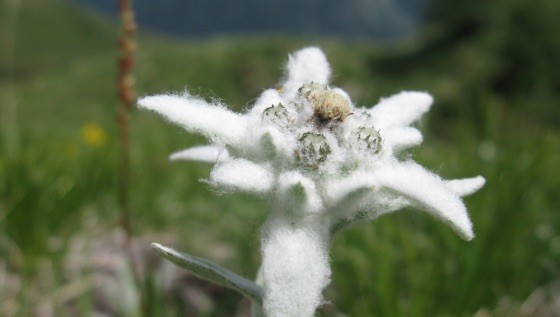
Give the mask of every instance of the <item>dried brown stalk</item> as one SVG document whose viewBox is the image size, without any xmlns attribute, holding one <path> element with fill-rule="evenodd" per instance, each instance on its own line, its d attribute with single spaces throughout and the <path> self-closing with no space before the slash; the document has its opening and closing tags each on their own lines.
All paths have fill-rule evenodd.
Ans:
<svg viewBox="0 0 560 317">
<path fill-rule="evenodd" d="M 118 113 L 118 120 L 120 129 L 121 147 L 121 160 L 119 190 L 119 198 L 121 210 L 121 224 L 127 235 L 131 236 L 132 233 L 130 220 L 129 191 L 130 149 L 129 130 L 129 113 L 132 106 L 136 100 L 136 95 L 134 87 L 134 77 L 132 72 L 134 65 L 134 53 L 136 48 L 136 44 L 133 38 L 136 29 L 136 25 L 134 21 L 134 14 L 131 5 L 131 0 L 119 0 L 122 24 L 121 35 L 119 41 L 120 56 L 118 62 L 118 94 L 121 104 Z"/>
<path fill-rule="evenodd" d="M 121 17 L 121 32 L 119 40 L 119 47 L 120 55 L 118 61 L 118 83 L 117 87 L 120 104 L 118 111 L 118 122 L 120 131 L 121 149 L 121 153 L 119 183 L 120 224 L 126 236 L 126 246 L 136 285 L 140 295 L 141 307 L 141 314 L 146 315 L 148 311 L 146 306 L 147 302 L 145 296 L 142 285 L 142 275 L 139 261 L 134 250 L 132 239 L 133 234 L 131 223 L 131 214 L 129 202 L 130 154 L 129 115 L 132 105 L 136 102 L 135 79 L 133 74 L 134 64 L 134 54 L 136 50 L 136 43 L 134 37 L 137 28 L 132 7 L 132 0 L 118 0 Z"/>
</svg>

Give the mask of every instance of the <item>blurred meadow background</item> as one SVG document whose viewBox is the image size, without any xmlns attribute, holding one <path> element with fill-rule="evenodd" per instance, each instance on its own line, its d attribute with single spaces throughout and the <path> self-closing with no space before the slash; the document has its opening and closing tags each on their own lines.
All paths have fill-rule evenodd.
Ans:
<svg viewBox="0 0 560 317">
<path fill-rule="evenodd" d="M 394 0 L 348 1 L 346 5 L 320 1 L 242 3 L 237 7 L 228 1 L 205 1 L 208 7 L 197 9 L 195 1 L 138 1 L 138 47 L 134 71 L 139 95 L 188 90 L 210 98 L 220 98 L 240 112 L 264 89 L 277 84 L 289 52 L 308 45 L 321 45 L 333 67 L 333 83 L 348 91 L 357 105 L 373 105 L 381 98 L 405 89 L 429 91 L 436 103 L 420 123 L 426 141 L 411 153 L 412 158 L 447 179 L 483 175 L 488 181 L 481 191 L 465 199 L 478 237 L 466 243 L 447 227 L 418 211 L 404 210 L 338 234 L 332 249 L 333 281 L 324 294 L 329 301 L 318 315 L 327 316 L 560 316 L 560 9 L 560 0 L 510 0 L 457 2 L 449 0 L 398 1 Z M 249 303 L 235 292 L 202 281 L 161 260 L 149 249 L 150 242 L 158 241 L 198 256 L 209 258 L 247 277 L 254 276 L 259 265 L 258 230 L 267 213 L 266 203 L 245 195 L 217 195 L 201 180 L 209 175 L 210 166 L 200 163 L 169 163 L 168 153 L 205 142 L 152 114 L 132 110 L 130 117 L 131 157 L 130 205 L 133 237 L 130 248 L 119 225 L 118 184 L 120 146 L 116 116 L 119 105 L 116 89 L 119 26 L 117 1 L 0 0 L 0 316 L 248 316 Z M 131 248 L 140 265 L 136 280 L 127 255 Z M 253 4 L 261 17 L 244 19 Z"/>
</svg>

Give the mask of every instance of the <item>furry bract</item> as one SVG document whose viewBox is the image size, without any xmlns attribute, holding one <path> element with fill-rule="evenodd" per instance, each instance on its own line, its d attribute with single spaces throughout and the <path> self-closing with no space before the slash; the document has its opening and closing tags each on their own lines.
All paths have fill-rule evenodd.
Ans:
<svg viewBox="0 0 560 317">
<path fill-rule="evenodd" d="M 223 191 L 241 191 L 267 197 L 270 202 L 270 215 L 261 230 L 261 251 L 263 260 L 260 272 L 260 283 L 264 291 L 263 309 L 267 316 L 311 316 L 322 303 L 322 289 L 330 283 L 329 246 L 333 232 L 350 225 L 374 219 L 384 214 L 409 206 L 426 212 L 449 225 L 465 240 L 474 238 L 471 222 L 461 197 L 473 193 L 483 186 L 485 179 L 480 177 L 446 181 L 409 159 L 399 161 L 398 154 L 422 142 L 422 134 L 411 125 L 430 109 L 433 99 L 428 93 L 405 91 L 384 99 L 371 108 L 357 107 L 344 90 L 329 85 L 331 70 L 324 54 L 318 47 L 307 47 L 290 55 L 286 67 L 286 75 L 279 88 L 265 90 L 250 109 L 242 113 L 232 112 L 220 103 L 208 101 L 188 93 L 156 95 L 139 99 L 139 106 L 156 112 L 190 132 L 201 134 L 208 138 L 210 145 L 197 146 L 171 155 L 171 159 L 196 160 L 215 164 L 208 180 L 209 184 Z"/>
</svg>

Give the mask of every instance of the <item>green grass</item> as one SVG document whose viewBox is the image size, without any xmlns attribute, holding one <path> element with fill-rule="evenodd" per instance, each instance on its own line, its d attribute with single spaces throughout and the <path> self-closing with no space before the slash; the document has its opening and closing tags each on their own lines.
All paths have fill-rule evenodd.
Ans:
<svg viewBox="0 0 560 317">
<path fill-rule="evenodd" d="M 465 72 L 477 54 L 454 54 L 438 62 L 439 67 L 414 67 L 394 70 L 379 67 L 389 53 L 370 43 L 347 43 L 332 39 L 312 38 L 227 38 L 204 41 L 174 41 L 150 35 L 140 36 L 136 82 L 140 95 L 188 89 L 208 97 L 219 97 L 238 111 L 244 109 L 264 88 L 276 85 L 288 53 L 309 43 L 323 46 L 332 64 L 335 84 L 347 90 L 358 104 L 373 105 L 379 98 L 405 89 L 430 91 L 436 99 L 434 108 L 421 123 L 426 141 L 423 146 L 410 152 L 413 158 L 448 179 L 482 175 L 488 180 L 484 190 L 466 199 L 477 237 L 473 242 L 464 242 L 444 225 L 419 212 L 408 210 L 385 216 L 372 223 L 347 230 L 335 238 L 332 252 L 333 282 L 325 294 L 337 309 L 351 316 L 470 316 L 483 307 L 493 308 L 505 297 L 520 304 L 537 288 L 560 278 L 560 201 L 557 196 L 560 185 L 560 130 L 549 123 L 559 121 L 558 112 L 538 110 L 560 100 L 554 92 L 535 95 L 497 95 L 487 88 L 472 89 L 477 76 Z M 19 154 L 11 156 L 3 150 L 0 161 L 0 263 L 20 281 L 20 287 L 4 284 L 14 292 L 0 291 L 0 304 L 12 300 L 16 317 L 33 314 L 46 294 L 54 294 L 75 279 L 64 265 L 76 238 L 100 239 L 109 236 L 119 221 L 116 194 L 119 146 L 116 122 L 116 27 L 91 14 L 85 14 L 62 2 L 23 1 L 16 51 L 15 85 L 18 102 Z M 131 202 L 135 235 L 146 237 L 165 232 L 174 238 L 176 248 L 214 259 L 244 276 L 253 276 L 259 264 L 258 229 L 267 214 L 266 203 L 244 195 L 217 195 L 199 180 L 208 176 L 210 166 L 198 163 L 169 164 L 167 157 L 170 152 L 205 142 L 201 137 L 193 136 L 151 114 L 134 111 L 131 116 L 132 158 Z M 147 282 L 155 299 L 152 305 L 152 314 L 177 315 L 190 309 L 178 291 L 166 295 Z M 93 290 L 77 293 L 69 303 L 52 302 L 55 315 L 91 315 L 94 308 Z M 228 290 L 213 291 L 215 304 L 207 316 L 229 316 L 238 309 L 239 296 Z M 105 131 L 107 139 L 98 146 L 84 138 L 83 129 L 91 123 Z M 2 64 L 1 88 L 7 85 L 6 71 L 10 65 Z M 212 251 L 221 248 L 231 251 L 221 258 Z"/>
</svg>

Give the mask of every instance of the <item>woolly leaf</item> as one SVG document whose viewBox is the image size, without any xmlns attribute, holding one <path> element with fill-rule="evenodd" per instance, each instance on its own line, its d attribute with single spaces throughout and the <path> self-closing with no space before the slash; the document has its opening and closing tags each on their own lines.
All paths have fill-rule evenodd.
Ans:
<svg viewBox="0 0 560 317">
<path fill-rule="evenodd" d="M 273 187 L 274 176 L 267 168 L 244 159 L 234 159 L 219 164 L 212 170 L 209 183 L 215 187 L 227 190 L 237 190 L 249 193 L 264 194 L 268 192 Z"/>
<path fill-rule="evenodd" d="M 372 189 L 366 186 L 364 187 L 359 187 L 350 192 L 342 199 L 337 202 L 333 207 L 329 208 L 328 213 L 332 214 L 331 233 L 333 235 L 340 231 L 353 225 L 361 220 L 365 219 L 368 213 L 360 212 L 365 210 L 364 202 L 368 195 L 372 195 Z"/>
<path fill-rule="evenodd" d="M 421 92 L 402 92 L 390 97 L 381 99 L 380 102 L 369 111 L 373 118 L 376 126 L 392 127 L 397 126 L 404 127 L 409 125 L 420 118 L 424 113 L 428 111 L 434 99 L 429 94 Z"/>
<path fill-rule="evenodd" d="M 452 226 L 458 234 L 467 240 L 471 240 L 474 236 L 472 229 L 472 224 L 468 216 L 465 206 L 457 194 L 449 188 L 443 180 L 436 175 L 429 172 L 417 164 L 410 162 L 404 162 L 402 163 L 384 167 L 375 172 L 373 176 L 384 189 L 403 196 L 410 201 L 416 207 L 427 211 L 437 218 Z"/>
<path fill-rule="evenodd" d="M 327 84 L 331 73 L 331 70 L 328 62 L 323 52 L 318 47 L 309 47 L 300 50 L 291 55 L 290 56 L 287 65 L 287 80 L 283 86 L 285 94 L 291 96 L 304 84 L 312 82 L 320 84 Z"/>
<path fill-rule="evenodd" d="M 398 128 L 391 128 L 380 132 L 385 142 L 384 145 L 387 144 L 394 150 L 399 151 L 405 150 L 411 147 L 421 144 L 423 139 L 420 131 L 414 128 L 408 127 L 402 127 Z"/>
<path fill-rule="evenodd" d="M 219 104 L 211 104 L 199 98 L 186 94 L 181 96 L 175 95 L 159 95 L 146 97 L 139 99 L 138 105 L 143 108 L 154 111 L 160 114 L 170 121 L 180 125 L 188 131 L 199 133 L 207 137 L 215 138 L 227 144 L 236 144 L 242 141 L 245 135 L 247 123 L 244 117 L 227 109 Z"/>
<path fill-rule="evenodd" d="M 474 193 L 480 189 L 485 183 L 484 177 L 480 176 L 475 177 L 462 179 L 450 180 L 445 181 L 446 185 L 453 191 L 458 195 L 462 197 L 470 195 Z"/>
<path fill-rule="evenodd" d="M 230 157 L 228 151 L 225 149 L 221 149 L 215 146 L 208 145 L 204 146 L 197 146 L 173 153 L 169 157 L 170 161 L 176 161 L 180 160 L 195 161 L 210 163 L 222 162 L 226 160 Z"/>
</svg>

